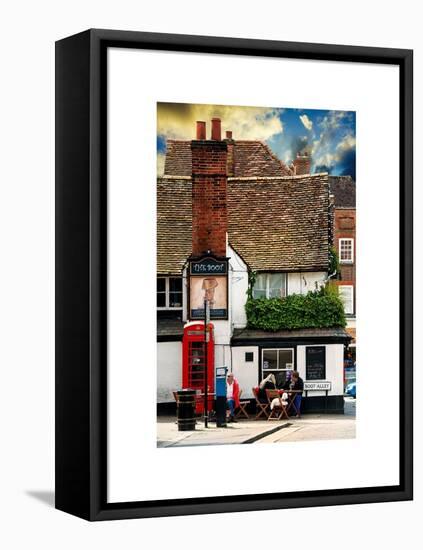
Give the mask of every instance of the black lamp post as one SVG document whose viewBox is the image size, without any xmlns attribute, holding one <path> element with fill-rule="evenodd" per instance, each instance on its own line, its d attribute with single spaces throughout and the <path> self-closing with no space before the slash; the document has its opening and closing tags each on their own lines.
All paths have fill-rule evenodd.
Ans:
<svg viewBox="0 0 423 550">
<path fill-rule="evenodd" d="M 205 376 L 204 399 L 204 427 L 207 428 L 208 426 L 208 349 L 209 335 L 208 326 L 210 322 L 210 314 L 209 301 L 206 299 L 204 299 L 204 364 Z"/>
</svg>

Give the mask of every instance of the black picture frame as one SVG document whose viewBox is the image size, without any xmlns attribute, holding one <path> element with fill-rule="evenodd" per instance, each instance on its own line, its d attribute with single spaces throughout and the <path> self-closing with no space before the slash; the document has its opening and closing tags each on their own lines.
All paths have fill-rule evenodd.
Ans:
<svg viewBox="0 0 423 550">
<path fill-rule="evenodd" d="M 412 179 L 413 145 L 413 50 L 271 41 L 92 29 L 56 42 L 56 389 L 56 508 L 88 520 L 101 520 L 334 505 L 408 500 L 412 499 L 413 486 L 412 309 Z M 395 65 L 399 67 L 400 95 L 400 163 L 399 186 L 400 240 L 400 331 L 399 384 L 400 460 L 399 485 L 361 488 L 231 496 L 114 503 L 107 503 L 107 379 L 106 375 L 107 353 L 107 185 L 106 139 L 107 129 L 107 71 L 106 52 L 109 47 L 263 57 L 272 57 Z"/>
</svg>

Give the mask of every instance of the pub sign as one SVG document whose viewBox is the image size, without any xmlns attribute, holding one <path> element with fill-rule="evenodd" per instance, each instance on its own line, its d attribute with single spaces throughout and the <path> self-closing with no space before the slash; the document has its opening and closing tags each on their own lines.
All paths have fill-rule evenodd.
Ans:
<svg viewBox="0 0 423 550">
<path fill-rule="evenodd" d="M 210 307 L 210 320 L 228 319 L 228 260 L 208 256 L 195 260 L 190 260 L 189 265 L 189 315 L 192 320 L 204 318 L 204 301 L 207 299 Z"/>
</svg>

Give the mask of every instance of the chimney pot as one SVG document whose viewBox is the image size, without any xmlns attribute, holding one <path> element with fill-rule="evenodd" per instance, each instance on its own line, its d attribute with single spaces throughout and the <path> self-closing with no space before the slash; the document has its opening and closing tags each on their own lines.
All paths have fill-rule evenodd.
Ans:
<svg viewBox="0 0 423 550">
<path fill-rule="evenodd" d="M 221 122 L 220 118 L 213 118 L 211 122 L 212 126 L 211 133 L 211 139 L 213 140 L 220 141 L 221 139 Z"/>
<path fill-rule="evenodd" d="M 226 131 L 226 139 L 230 139 L 228 140 L 232 139 L 232 131 Z"/>
<path fill-rule="evenodd" d="M 206 140 L 206 122 L 202 121 L 197 121 L 196 124 L 196 139 L 199 140 Z"/>
</svg>

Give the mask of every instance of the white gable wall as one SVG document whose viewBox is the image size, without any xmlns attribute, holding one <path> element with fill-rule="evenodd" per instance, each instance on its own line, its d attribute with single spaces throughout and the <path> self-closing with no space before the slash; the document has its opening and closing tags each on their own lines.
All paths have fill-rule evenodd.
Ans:
<svg viewBox="0 0 423 550">
<path fill-rule="evenodd" d="M 306 294 L 307 292 L 316 290 L 316 285 L 318 289 L 324 284 L 327 274 L 326 272 L 296 272 L 288 274 L 288 294 Z"/>
<path fill-rule="evenodd" d="M 233 328 L 242 328 L 246 326 L 247 320 L 245 310 L 245 304 L 247 299 L 248 281 L 248 273 L 247 266 L 237 253 L 228 245 L 227 250 L 227 254 L 230 258 L 229 263 L 230 268 L 229 281 L 229 291 L 230 313 L 232 325 Z"/>
</svg>

